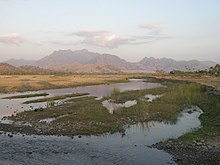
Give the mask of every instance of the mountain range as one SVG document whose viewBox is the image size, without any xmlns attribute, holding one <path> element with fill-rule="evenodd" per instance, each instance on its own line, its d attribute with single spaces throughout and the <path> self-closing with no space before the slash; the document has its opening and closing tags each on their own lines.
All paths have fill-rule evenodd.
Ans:
<svg viewBox="0 0 220 165">
<path fill-rule="evenodd" d="M 164 70 L 165 72 L 169 72 L 173 70 L 190 71 L 194 71 L 207 69 L 210 67 L 215 65 L 217 63 L 210 61 L 200 61 L 196 60 L 184 61 L 178 61 L 168 58 L 161 58 L 159 59 L 151 57 L 146 57 L 141 60 L 137 62 L 132 63 L 118 57 L 119 56 L 108 54 L 102 54 L 89 51 L 85 49 L 75 51 L 69 50 L 61 50 L 55 51 L 51 54 L 45 57 L 38 60 L 11 59 L 4 62 L 17 67 L 27 65 L 31 65 L 37 67 L 43 68 L 51 71 L 55 71 L 73 73 L 122 73 L 126 72 L 130 73 L 145 72 L 154 72 L 157 70 Z"/>
</svg>

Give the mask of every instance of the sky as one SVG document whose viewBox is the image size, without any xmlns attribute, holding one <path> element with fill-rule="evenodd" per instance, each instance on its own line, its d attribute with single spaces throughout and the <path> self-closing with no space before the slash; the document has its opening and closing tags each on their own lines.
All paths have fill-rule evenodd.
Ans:
<svg viewBox="0 0 220 165">
<path fill-rule="evenodd" d="M 151 57 L 160 58 L 165 57 L 177 60 L 189 60 L 193 59 L 202 60 L 209 60 L 220 63 L 220 0 L 107 0 L 10 0 L 0 0 L 0 61 L 4 61 L 11 58 L 20 59 L 39 59 L 50 54 L 56 50 L 64 50 L 69 49 L 73 50 L 86 49 L 94 52 L 114 54 L 131 62 L 136 62 L 145 57 Z"/>
</svg>

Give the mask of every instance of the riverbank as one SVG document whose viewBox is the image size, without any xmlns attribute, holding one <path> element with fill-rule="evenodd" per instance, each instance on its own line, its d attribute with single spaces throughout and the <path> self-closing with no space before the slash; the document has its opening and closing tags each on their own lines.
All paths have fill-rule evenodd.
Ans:
<svg viewBox="0 0 220 165">
<path fill-rule="evenodd" d="M 174 76 L 165 76 L 159 77 L 155 77 L 160 80 L 182 81 L 182 80 L 190 82 L 195 82 L 200 83 L 206 85 L 205 89 L 207 100 L 206 102 L 200 102 L 196 104 L 203 109 L 204 113 L 200 117 L 201 122 L 202 124 L 202 128 L 196 131 L 191 132 L 186 134 L 182 136 L 177 139 L 170 139 L 166 141 L 157 143 L 151 146 L 158 149 L 163 150 L 169 153 L 173 156 L 174 161 L 181 165 L 196 164 L 196 165 L 207 164 L 213 165 L 220 164 L 220 123 L 220 97 L 219 78 L 215 77 L 209 77 L 207 80 L 203 77 L 198 78 Z"/>
<path fill-rule="evenodd" d="M 198 75 L 194 74 L 190 75 L 174 75 L 168 74 L 170 75 L 151 75 L 149 76 L 154 78 L 161 79 L 174 80 L 172 81 L 178 80 L 183 81 L 196 82 L 201 84 L 204 85 L 208 86 L 213 87 L 213 90 L 220 91 L 220 77 L 211 76 L 203 75 Z"/>
<path fill-rule="evenodd" d="M 216 143 L 218 144 L 210 144 L 202 140 L 193 141 L 187 144 L 183 143 L 180 141 L 173 141 L 169 140 L 165 142 L 160 142 L 153 145 L 151 146 L 160 150 L 164 150 L 165 151 L 173 156 L 173 160 L 179 165 L 216 165 L 220 164 L 220 149 L 219 142 Z"/>
</svg>

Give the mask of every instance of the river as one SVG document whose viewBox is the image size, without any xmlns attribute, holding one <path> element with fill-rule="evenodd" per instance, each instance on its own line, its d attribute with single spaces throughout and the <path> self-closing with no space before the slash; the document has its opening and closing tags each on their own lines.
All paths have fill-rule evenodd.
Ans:
<svg viewBox="0 0 220 165">
<path fill-rule="evenodd" d="M 115 164 L 150 164 L 148 165 L 176 164 L 168 153 L 149 147 L 153 144 L 171 138 L 177 138 L 186 133 L 199 128 L 201 124 L 198 118 L 202 111 L 202 110 L 195 106 L 191 109 L 187 109 L 180 113 L 176 123 L 175 124 L 169 123 L 151 121 L 151 122 L 135 124 L 128 127 L 123 135 L 118 133 L 112 134 L 106 134 L 99 136 L 84 136 L 80 137 L 76 136 L 74 138 L 62 136 L 39 136 L 33 135 L 29 136 L 17 134 L 11 138 L 2 132 L 0 135 L 0 164 L 8 165 L 15 164 L 52 164 L 74 164 L 78 165 L 91 164 L 98 164 L 102 165 Z M 162 85 L 155 83 L 144 82 L 140 80 L 132 80 L 128 83 L 122 83 L 107 85 L 101 85 L 73 88 L 48 90 L 38 91 L 50 93 L 48 97 L 76 92 L 88 92 L 90 95 L 100 97 L 108 95 L 114 88 L 116 88 L 122 91 L 157 87 Z M 15 108 L 19 111 L 28 110 L 30 105 L 23 105 L 22 102 L 29 100 L 32 98 L 6 100 L 0 99 L 0 108 L 1 116 L 10 115 L 14 112 Z M 0 95 L 0 98 L 16 94 L 9 94 L 5 95 Z M 29 93 L 37 93 L 35 92 L 26 92 Z"/>
</svg>

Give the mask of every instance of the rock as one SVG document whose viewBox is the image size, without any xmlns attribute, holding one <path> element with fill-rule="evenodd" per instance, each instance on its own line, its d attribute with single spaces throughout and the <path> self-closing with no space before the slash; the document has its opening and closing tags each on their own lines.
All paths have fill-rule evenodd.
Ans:
<svg viewBox="0 0 220 165">
<path fill-rule="evenodd" d="M 194 108 L 193 111 L 194 112 L 196 112 L 198 110 Z"/>
<path fill-rule="evenodd" d="M 197 142 L 196 145 L 198 146 L 202 146 L 204 144 L 200 142 Z"/>
<path fill-rule="evenodd" d="M 8 134 L 8 137 L 12 138 L 14 136 L 12 134 Z"/>
<path fill-rule="evenodd" d="M 187 111 L 187 113 L 192 114 L 193 112 L 194 111 L 191 110 Z"/>
</svg>

